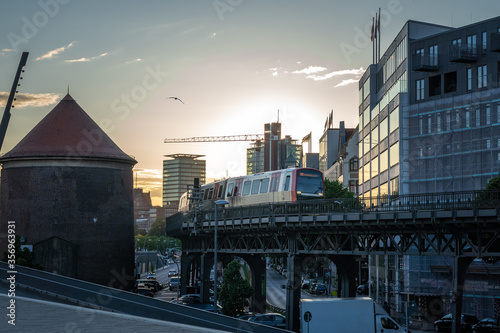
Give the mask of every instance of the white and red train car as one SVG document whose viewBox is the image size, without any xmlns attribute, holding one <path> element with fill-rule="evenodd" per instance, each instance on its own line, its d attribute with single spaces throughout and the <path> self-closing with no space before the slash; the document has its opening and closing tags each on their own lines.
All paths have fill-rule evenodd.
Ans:
<svg viewBox="0 0 500 333">
<path fill-rule="evenodd" d="M 264 203 L 291 202 L 307 199 L 321 199 L 324 195 L 324 189 L 323 174 L 318 170 L 310 168 L 291 168 L 238 177 L 230 178 L 200 186 L 200 198 L 203 203 L 220 200 L 227 200 L 230 206 L 244 206 Z M 187 192 L 180 197 L 179 211 L 188 211 L 190 206 Z"/>
</svg>

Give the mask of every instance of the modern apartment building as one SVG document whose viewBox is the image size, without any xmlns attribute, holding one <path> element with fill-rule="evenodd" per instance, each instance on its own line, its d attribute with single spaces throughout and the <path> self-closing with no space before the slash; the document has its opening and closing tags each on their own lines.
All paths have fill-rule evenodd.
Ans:
<svg viewBox="0 0 500 333">
<path fill-rule="evenodd" d="M 359 150 L 360 158 L 359 181 L 360 196 L 367 203 L 377 205 L 380 198 L 389 195 L 467 191 L 484 189 L 489 179 L 497 175 L 500 169 L 500 17 L 456 28 L 408 20 L 377 63 L 370 65 L 359 83 Z M 416 301 L 424 313 L 431 306 L 439 306 L 445 312 L 452 297 L 449 286 L 442 282 L 451 279 L 449 272 L 452 264 L 442 257 L 372 256 L 369 263 L 371 271 L 370 278 L 377 298 L 399 307 L 405 302 Z M 475 313 L 474 306 L 491 312 L 479 314 L 483 316 L 492 315 L 492 309 L 500 303 L 500 291 L 488 288 L 498 282 L 498 273 L 465 283 L 490 292 L 464 296 L 465 311 Z"/>
<path fill-rule="evenodd" d="M 197 159 L 205 155 L 181 154 L 173 154 L 164 156 L 170 158 L 163 161 L 163 207 L 170 207 L 179 201 L 181 195 L 187 191 L 188 186 L 193 186 L 195 178 L 199 178 L 200 186 L 206 183 L 206 161 Z"/>
<path fill-rule="evenodd" d="M 499 172 L 500 160 L 500 97 L 499 80 L 500 48 L 500 17 L 458 28 L 454 28 L 412 21 L 408 21 L 395 38 L 378 63 L 369 66 L 359 83 L 360 100 L 359 113 L 360 147 L 360 196 L 366 199 L 392 194 L 407 194 L 484 189 L 488 180 Z"/>
</svg>

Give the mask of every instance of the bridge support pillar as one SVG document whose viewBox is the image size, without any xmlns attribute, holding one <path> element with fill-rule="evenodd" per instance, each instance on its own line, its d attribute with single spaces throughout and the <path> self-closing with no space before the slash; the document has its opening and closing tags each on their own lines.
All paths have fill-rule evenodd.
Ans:
<svg viewBox="0 0 500 333">
<path fill-rule="evenodd" d="M 213 268 L 213 256 L 206 253 L 201 255 L 200 272 L 200 284 L 201 282 L 200 291 L 201 303 L 210 303 L 210 289 L 211 285 L 210 276 L 211 269 Z"/>
<path fill-rule="evenodd" d="M 338 291 L 338 297 L 356 297 L 356 289 L 355 280 L 358 273 L 357 271 L 356 256 L 332 256 L 332 260 L 335 264 L 337 268 L 337 273 L 339 278 Z"/>
<path fill-rule="evenodd" d="M 180 286 L 180 295 L 183 295 L 187 293 L 187 287 L 189 275 L 189 270 L 192 263 L 196 258 L 196 255 L 182 255 L 181 258 L 180 275 L 181 273 Z"/>
<path fill-rule="evenodd" d="M 451 333 L 460 333 L 460 327 L 462 310 L 463 300 L 463 295 L 464 283 L 468 266 L 471 264 L 474 258 L 470 257 L 459 257 L 454 257 L 453 274 L 453 292 L 451 306 L 451 310 L 453 318 L 452 327 Z"/>
<path fill-rule="evenodd" d="M 287 325 L 287 329 L 296 332 L 300 331 L 300 317 L 299 309 L 301 294 L 301 261 L 299 256 L 294 254 L 289 254 L 287 261 L 287 273 L 286 296 L 286 309 Z"/>
<path fill-rule="evenodd" d="M 266 313 L 266 283 L 265 285 L 266 277 L 266 262 L 264 258 L 260 255 L 253 254 L 255 255 L 242 255 L 241 257 L 250 267 L 250 278 L 251 286 L 253 290 L 253 294 L 251 298 L 250 307 L 250 311 L 258 313 Z"/>
</svg>

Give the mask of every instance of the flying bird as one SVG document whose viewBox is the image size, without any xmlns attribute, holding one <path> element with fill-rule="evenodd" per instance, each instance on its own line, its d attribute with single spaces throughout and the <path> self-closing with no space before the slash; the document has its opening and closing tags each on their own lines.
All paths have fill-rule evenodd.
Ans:
<svg viewBox="0 0 500 333">
<path fill-rule="evenodd" d="M 176 97 L 169 97 L 166 99 L 172 99 L 177 100 L 184 104 L 185 104 L 182 100 Z"/>
</svg>

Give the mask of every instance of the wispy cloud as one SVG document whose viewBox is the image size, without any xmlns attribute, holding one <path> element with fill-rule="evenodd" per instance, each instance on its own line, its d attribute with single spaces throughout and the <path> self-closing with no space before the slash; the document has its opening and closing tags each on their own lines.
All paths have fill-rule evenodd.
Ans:
<svg viewBox="0 0 500 333">
<path fill-rule="evenodd" d="M 311 74 L 321 72 L 326 70 L 327 68 L 319 66 L 310 66 L 301 70 L 297 70 L 292 72 L 292 73 L 297 74 Z"/>
<path fill-rule="evenodd" d="M 89 62 L 91 61 L 105 56 L 109 54 L 108 53 L 104 53 L 98 56 L 91 57 L 89 58 L 85 57 L 77 59 L 65 60 L 65 62 L 73 63 L 76 62 Z"/>
<path fill-rule="evenodd" d="M 340 87 L 355 83 L 358 83 L 359 81 L 359 79 L 348 79 L 344 80 L 335 86 L 335 88 L 338 87 Z"/>
<path fill-rule="evenodd" d="M 60 99 L 60 94 L 50 93 L 33 94 L 25 93 L 17 93 L 16 96 L 16 101 L 12 104 L 14 104 L 16 108 L 31 107 L 41 107 L 54 104 Z M 8 98 L 9 94 L 8 92 L 0 92 L 0 106 L 4 107 Z"/>
<path fill-rule="evenodd" d="M 0 55 L 4 55 L 8 52 L 12 52 L 16 50 L 12 49 L 9 49 L 5 48 L 0 52 Z"/>
<path fill-rule="evenodd" d="M 127 61 L 126 64 L 130 64 L 138 62 L 140 62 L 143 60 L 140 58 L 135 59 L 130 61 Z"/>
<path fill-rule="evenodd" d="M 324 75 L 310 75 L 306 77 L 316 81 L 329 79 L 334 77 L 348 75 L 353 75 L 358 76 L 362 75 L 364 72 L 363 66 L 358 69 L 352 69 L 340 70 L 328 73 Z"/>
<path fill-rule="evenodd" d="M 60 53 L 66 50 L 75 44 L 75 42 L 74 41 L 65 46 L 63 46 L 47 52 L 47 53 L 35 59 L 35 60 L 50 59 L 56 56 Z"/>
</svg>

